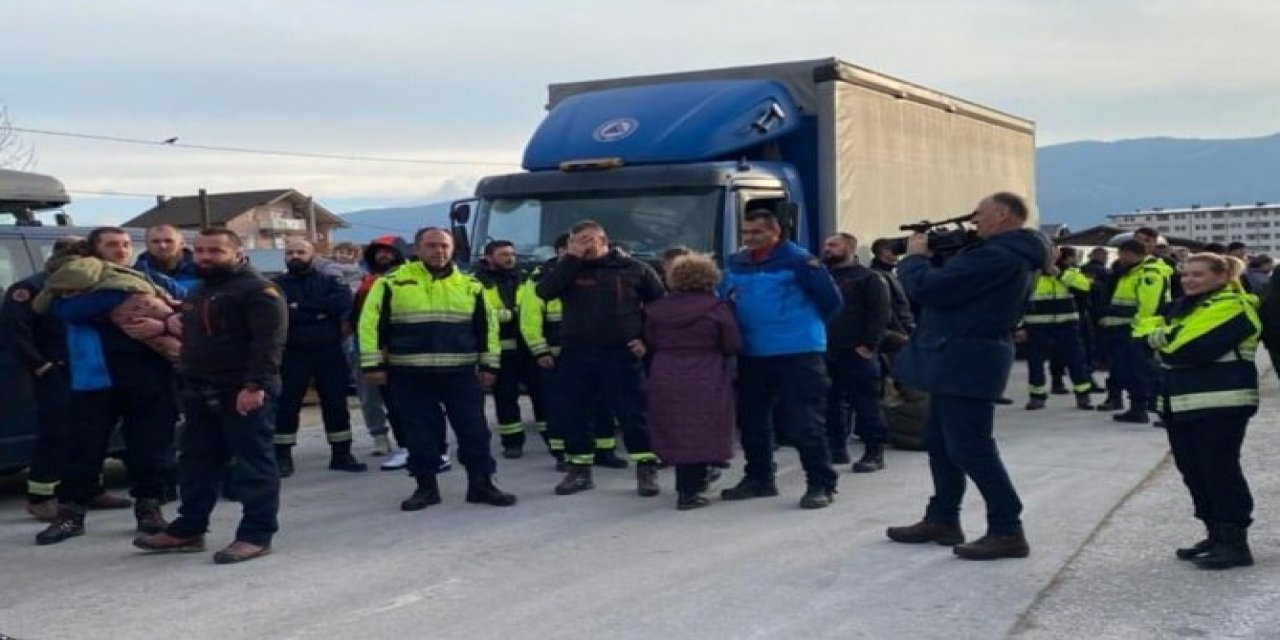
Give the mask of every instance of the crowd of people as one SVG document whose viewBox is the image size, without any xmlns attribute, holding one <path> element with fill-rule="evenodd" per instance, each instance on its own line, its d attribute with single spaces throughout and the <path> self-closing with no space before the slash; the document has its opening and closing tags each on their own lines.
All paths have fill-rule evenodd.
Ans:
<svg viewBox="0 0 1280 640">
<path fill-rule="evenodd" d="M 1098 371 L 1109 371 L 1101 410 L 1116 410 L 1115 420 L 1144 424 L 1157 411 L 1209 537 L 1177 554 L 1210 569 L 1251 564 L 1246 535 L 1252 508 L 1238 453 L 1258 396 L 1253 353 L 1264 329 L 1256 295 L 1269 284 L 1270 259 L 1237 260 L 1241 247 L 1178 257 L 1151 229 L 1139 230 L 1110 266 L 1101 248 L 1083 265 L 1072 248 L 1052 248 L 1041 234 L 1024 228 L 1029 212 L 1019 196 L 999 192 L 980 201 L 972 219 L 979 241 L 950 256 L 934 256 L 923 233 L 910 238 L 904 258 L 877 240 L 868 267 L 858 262 L 858 238 L 846 232 L 827 237 L 818 256 L 787 239 L 786 222 L 770 209 L 748 210 L 741 222 L 742 249 L 719 266 L 711 257 L 673 246 L 657 268 L 627 254 L 596 221 L 581 221 L 555 240 L 556 256 L 525 273 L 511 241 L 491 240 L 472 271 L 458 266 L 450 231 L 423 227 L 411 241 L 383 236 L 363 247 L 340 243 L 324 258 L 304 239 L 288 241 L 284 272 L 268 280 L 245 261 L 239 237 L 224 229 L 203 229 L 188 249 L 179 230 L 165 224 L 146 230 L 146 250 L 135 261 L 128 231 L 111 227 L 59 241 L 44 271 L 9 288 L 0 315 L 5 345 L 32 372 L 41 428 L 28 486 L 28 512 L 47 523 L 36 544 L 56 544 L 84 534 L 89 510 L 134 507 L 140 548 L 150 552 L 203 552 L 210 514 L 221 494 L 244 504 L 240 528 L 214 561 L 233 564 L 271 553 L 282 479 L 294 474 L 300 411 L 309 388 L 317 394 L 333 472 L 360 473 L 368 466 L 355 457 L 347 388 L 354 385 L 365 427 L 384 470 L 407 469 L 416 486 L 400 508 L 414 512 L 442 502 L 437 476 L 451 469 L 448 429 L 466 479 L 466 502 L 503 507 L 518 499 L 496 486 L 493 432 L 503 459 L 523 458 L 532 429 L 563 476 L 552 490 L 564 496 L 594 489 L 593 468 L 634 468 L 637 495 L 660 495 L 659 469 L 673 467 L 678 510 L 708 507 L 708 491 L 741 446 L 745 474 L 721 500 L 776 497 L 774 451 L 783 443 L 796 449 L 807 481 L 799 506 L 824 509 L 836 499 L 840 464 L 859 474 L 883 470 L 889 433 L 880 401 L 887 383 L 930 394 L 925 439 L 935 489 L 920 522 L 886 532 L 896 542 L 946 544 L 963 559 L 1023 558 L 1030 552 L 1020 518 L 1022 506 L 993 439 L 994 405 L 1003 399 L 1017 341 L 1025 345 L 1029 374 L 1027 411 L 1045 409 L 1050 393 L 1074 393 L 1078 409 L 1092 409 Z M 100 475 L 109 439 L 118 424 L 124 437 L 132 500 L 105 492 Z M 987 534 L 967 543 L 958 515 L 968 479 L 988 502 Z M 534 420 L 526 425 L 519 399 L 528 394 Z M 166 519 L 163 504 L 180 497 L 177 518 Z M 856 462 L 847 447 L 853 434 L 864 446 Z M 487 396 L 493 397 L 494 426 L 486 418 Z"/>
</svg>

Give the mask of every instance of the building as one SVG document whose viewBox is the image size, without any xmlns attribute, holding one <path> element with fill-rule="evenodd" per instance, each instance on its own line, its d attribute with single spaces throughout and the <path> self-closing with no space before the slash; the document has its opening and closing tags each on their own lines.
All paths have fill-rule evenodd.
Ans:
<svg viewBox="0 0 1280 640">
<path fill-rule="evenodd" d="M 208 208 L 208 222 L 211 226 L 228 228 L 240 236 L 246 249 L 281 249 L 289 238 L 311 239 L 322 251 L 331 244 L 334 229 L 349 226 L 345 221 L 320 205 L 311 203 L 308 197 L 292 189 L 207 194 Z M 203 226 L 201 196 L 187 196 L 171 198 L 157 197 L 157 205 L 125 223 L 125 227 L 147 227 L 159 224 L 169 224 L 184 230 L 197 230 Z M 308 227 L 314 214 L 314 234 L 309 238 Z"/>
<path fill-rule="evenodd" d="M 1219 243 L 1224 245 L 1237 241 L 1245 243 L 1253 254 L 1274 254 L 1280 251 L 1280 203 L 1259 202 L 1249 205 L 1233 205 L 1229 203 L 1219 206 L 1193 205 L 1187 208 L 1139 210 L 1129 213 L 1116 214 L 1108 216 L 1116 226 L 1126 230 L 1134 230 L 1141 227 L 1152 227 L 1163 235 L 1180 236 L 1202 243 Z"/>
</svg>

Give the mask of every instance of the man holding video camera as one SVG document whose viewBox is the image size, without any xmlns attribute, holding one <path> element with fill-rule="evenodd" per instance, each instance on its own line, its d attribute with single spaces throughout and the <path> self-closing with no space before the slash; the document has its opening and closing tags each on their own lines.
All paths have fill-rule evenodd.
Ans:
<svg viewBox="0 0 1280 640">
<path fill-rule="evenodd" d="M 887 529 L 888 538 L 901 543 L 936 543 L 954 547 L 955 556 L 973 560 L 1026 557 L 1030 552 L 1020 522 L 1021 502 L 1000 458 L 993 436 L 994 402 L 1002 396 L 1014 358 L 1011 334 L 1021 315 L 1037 272 L 1048 264 L 1048 243 L 1042 234 L 1023 228 L 1029 214 L 1021 197 L 1003 191 L 982 199 L 972 217 L 976 238 L 941 262 L 932 260 L 929 234 L 917 233 L 908 240 L 906 255 L 897 268 L 905 291 L 922 306 L 919 323 L 910 343 L 899 355 L 897 368 L 900 381 L 932 394 L 925 436 L 935 491 L 920 523 Z M 960 523 L 960 508 L 968 476 L 974 481 L 987 503 L 987 535 L 967 545 Z"/>
</svg>

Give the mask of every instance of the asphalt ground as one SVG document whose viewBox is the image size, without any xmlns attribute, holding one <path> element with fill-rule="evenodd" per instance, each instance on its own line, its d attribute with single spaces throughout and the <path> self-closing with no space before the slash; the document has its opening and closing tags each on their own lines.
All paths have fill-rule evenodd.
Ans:
<svg viewBox="0 0 1280 640">
<path fill-rule="evenodd" d="M 918 452 L 890 451 L 882 473 L 842 475 L 836 505 L 816 512 L 797 508 L 805 483 L 793 450 L 778 453 L 780 496 L 676 512 L 671 471 L 662 472 L 663 495 L 646 499 L 635 495 L 633 470 L 596 470 L 596 490 L 565 498 L 551 493 L 558 476 L 535 436 L 522 460 L 499 460 L 498 485 L 520 496 L 520 504 L 508 509 L 464 504 L 465 476 L 459 468 L 440 477 L 445 503 L 414 514 L 397 510 L 414 485 L 402 472 L 339 473 L 326 470 L 327 450 L 314 408 L 308 409 L 295 458 L 299 472 L 284 482 L 280 531 L 272 556 L 242 565 L 215 566 L 210 553 L 148 557 L 131 548 L 133 521 L 130 512 L 91 512 L 86 536 L 50 547 L 34 547 L 33 537 L 42 527 L 23 512 L 20 476 L 0 480 L 0 632 L 22 639 L 145 638 L 712 638 L 1089 638 L 1278 637 L 1275 611 L 1280 592 L 1275 512 L 1277 475 L 1265 467 L 1277 454 L 1275 377 L 1265 380 L 1264 410 L 1251 429 L 1246 465 L 1258 501 L 1254 568 L 1210 574 L 1173 559 L 1171 550 L 1201 534 L 1168 457 L 1165 436 L 1158 428 L 1112 423 L 1105 414 L 1075 410 L 1068 396 L 1051 396 L 1049 410 L 1022 411 L 1021 364 L 1008 394 L 1020 402 L 997 412 L 998 439 L 1023 500 L 1031 558 L 968 563 L 938 545 L 898 545 L 884 538 L 884 527 L 918 521 L 930 491 L 926 457 Z M 230 542 L 240 507 L 225 501 L 218 506 L 209 538 L 211 550 Z M 970 489 L 963 520 L 971 539 L 985 530 L 980 498 Z M 727 487 L 740 477 L 740 458 L 715 489 Z M 357 452 L 363 457 L 370 445 L 361 432 Z"/>
</svg>

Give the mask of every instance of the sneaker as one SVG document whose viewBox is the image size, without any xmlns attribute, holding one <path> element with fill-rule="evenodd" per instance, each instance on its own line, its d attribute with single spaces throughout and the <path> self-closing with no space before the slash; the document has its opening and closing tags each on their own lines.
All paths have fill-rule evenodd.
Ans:
<svg viewBox="0 0 1280 640">
<path fill-rule="evenodd" d="M 392 451 L 384 461 L 380 465 L 380 469 L 384 471 L 391 471 L 400 470 L 406 468 L 408 462 L 409 454 L 406 449 L 400 448 Z"/>
</svg>

